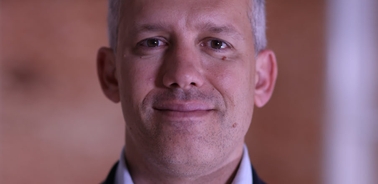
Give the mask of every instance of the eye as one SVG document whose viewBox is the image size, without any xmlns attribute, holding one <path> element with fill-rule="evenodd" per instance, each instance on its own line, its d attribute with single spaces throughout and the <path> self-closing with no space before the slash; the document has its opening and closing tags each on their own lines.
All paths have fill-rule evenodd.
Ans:
<svg viewBox="0 0 378 184">
<path fill-rule="evenodd" d="M 211 40 L 210 43 L 211 47 L 215 49 L 220 49 L 228 47 L 227 46 L 223 41 L 217 40 Z"/>
<path fill-rule="evenodd" d="M 221 40 L 215 39 L 211 39 L 213 40 L 208 40 L 208 41 L 200 45 L 205 46 L 206 46 L 216 50 L 225 49 L 229 47 L 229 45 L 225 42 Z"/>
<path fill-rule="evenodd" d="M 158 47 L 166 45 L 166 42 L 163 41 L 159 39 L 153 38 L 150 38 L 146 39 L 140 42 L 139 43 L 140 46 L 149 47 Z"/>
</svg>

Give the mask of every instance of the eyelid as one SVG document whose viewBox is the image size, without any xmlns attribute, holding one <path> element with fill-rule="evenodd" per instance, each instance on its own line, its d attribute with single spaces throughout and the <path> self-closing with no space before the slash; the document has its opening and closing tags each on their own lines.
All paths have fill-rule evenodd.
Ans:
<svg viewBox="0 0 378 184">
<path fill-rule="evenodd" d="M 166 41 L 167 40 L 161 37 L 148 37 L 150 38 L 146 38 L 142 40 L 137 43 L 137 46 L 141 46 L 151 48 L 155 48 L 153 47 L 148 47 L 147 45 L 147 41 L 153 39 L 157 40 L 162 43 L 164 44 L 158 46 L 158 47 L 163 46 L 169 45 L 168 44 L 168 42 Z"/>
<path fill-rule="evenodd" d="M 233 48 L 232 44 L 228 43 L 230 42 L 225 41 L 222 39 L 212 37 L 206 38 L 205 38 L 203 42 L 202 41 L 200 45 L 202 46 L 206 46 L 204 45 L 205 43 L 207 47 L 208 45 L 210 49 L 217 50 L 219 51 L 220 50 L 231 49 Z M 224 43 L 227 47 L 225 48 L 217 49 L 211 48 L 209 45 L 212 44 L 209 42 L 216 40 Z"/>
</svg>

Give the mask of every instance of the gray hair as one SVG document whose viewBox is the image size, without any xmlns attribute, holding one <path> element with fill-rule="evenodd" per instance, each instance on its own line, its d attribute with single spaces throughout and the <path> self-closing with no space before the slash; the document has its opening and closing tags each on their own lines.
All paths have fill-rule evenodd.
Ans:
<svg viewBox="0 0 378 184">
<path fill-rule="evenodd" d="M 266 25 L 265 4 L 265 0 L 252 0 L 253 7 L 251 9 L 248 14 L 249 18 L 251 21 L 252 28 L 254 36 L 254 40 L 255 52 L 257 54 L 262 50 L 266 48 L 267 44 L 266 33 Z M 109 0 L 108 21 L 108 30 L 110 47 L 113 49 L 115 53 L 117 46 L 118 32 L 118 28 L 120 16 L 120 12 L 121 0 Z"/>
</svg>

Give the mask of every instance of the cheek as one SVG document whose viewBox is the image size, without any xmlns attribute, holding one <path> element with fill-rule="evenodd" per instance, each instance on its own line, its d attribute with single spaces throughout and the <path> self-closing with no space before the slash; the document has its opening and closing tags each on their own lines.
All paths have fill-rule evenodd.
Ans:
<svg viewBox="0 0 378 184">
<path fill-rule="evenodd" d="M 212 76 L 212 84 L 215 90 L 219 91 L 226 105 L 224 111 L 224 119 L 221 127 L 222 131 L 229 140 L 243 140 L 246 133 L 251 122 L 253 109 L 253 89 L 249 83 L 253 80 L 250 76 L 250 72 L 245 70 L 245 68 L 235 67 L 231 68 L 226 68 L 222 67 L 222 69 L 219 69 L 217 74 Z"/>
<path fill-rule="evenodd" d="M 211 67 L 213 68 L 208 69 L 210 77 L 210 81 L 214 87 L 222 94 L 226 101 L 232 104 L 228 104 L 236 107 L 240 106 L 244 101 L 249 101 L 253 99 L 254 89 L 254 69 L 252 65 L 246 62 L 238 61 L 233 61 L 227 62 L 225 62 Z"/>
<path fill-rule="evenodd" d="M 121 84 L 120 82 L 121 92 L 121 97 L 126 101 L 127 105 L 135 109 L 139 107 L 139 106 L 150 91 L 154 88 L 157 74 L 158 72 L 158 66 L 154 65 L 153 62 L 149 62 L 134 60 L 126 60 L 129 62 L 125 62 L 120 65 L 121 69 L 120 73 L 121 79 L 120 78 Z"/>
<path fill-rule="evenodd" d="M 254 69 L 252 64 L 246 63 L 236 63 L 231 64 L 227 63 L 219 65 L 213 70 L 217 72 L 211 72 L 211 82 L 214 88 L 220 92 L 226 104 L 226 112 L 225 117 L 227 122 L 225 125 L 228 130 L 233 130 L 230 132 L 237 132 L 232 135 L 244 135 L 249 126 L 251 122 L 253 109 L 254 105 Z"/>
</svg>

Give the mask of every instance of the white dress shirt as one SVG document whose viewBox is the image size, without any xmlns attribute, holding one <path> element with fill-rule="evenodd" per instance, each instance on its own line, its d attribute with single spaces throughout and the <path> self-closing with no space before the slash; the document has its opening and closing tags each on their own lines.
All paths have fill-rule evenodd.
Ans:
<svg viewBox="0 0 378 184">
<path fill-rule="evenodd" d="M 253 184 L 251 163 L 249 157 L 247 148 L 244 144 L 243 153 L 243 155 L 237 172 L 232 184 Z M 123 149 L 120 157 L 119 162 L 116 173 L 116 184 L 134 184 L 134 183 L 128 170 L 124 154 L 124 149 Z"/>
</svg>

